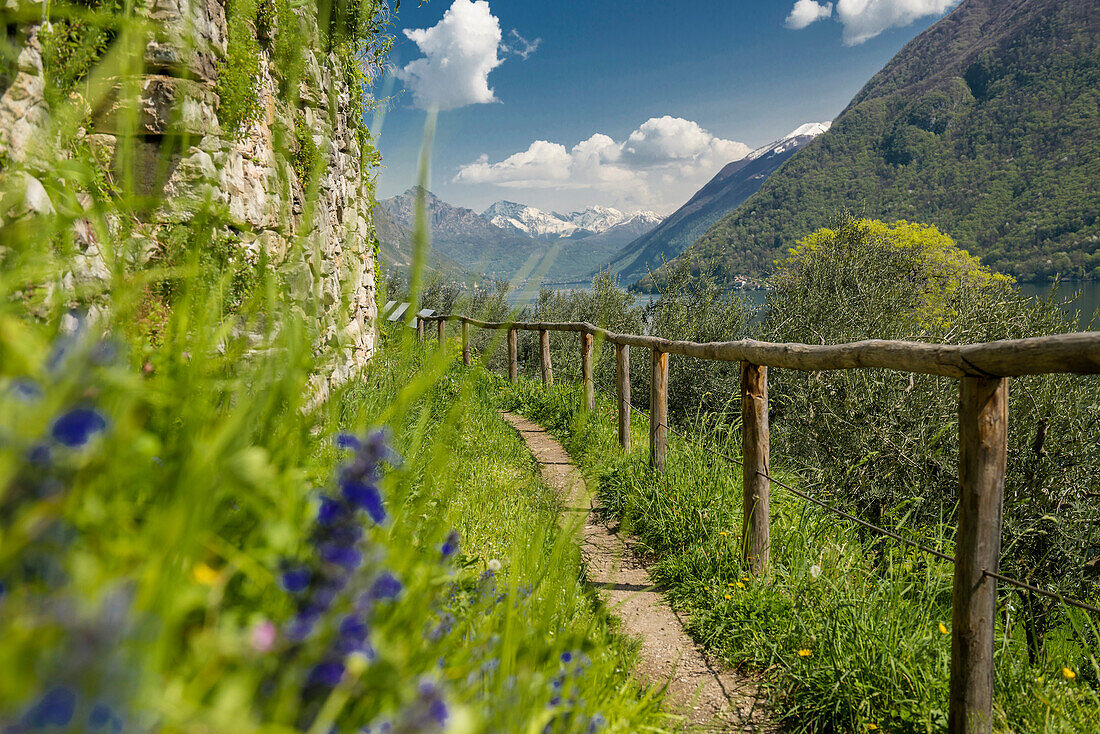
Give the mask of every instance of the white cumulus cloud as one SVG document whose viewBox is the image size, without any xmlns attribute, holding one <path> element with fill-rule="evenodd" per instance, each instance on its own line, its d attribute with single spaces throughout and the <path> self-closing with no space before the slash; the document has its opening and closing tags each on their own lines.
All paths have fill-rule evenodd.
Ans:
<svg viewBox="0 0 1100 734">
<path fill-rule="evenodd" d="M 847 45 L 858 45 L 892 27 L 905 26 L 922 17 L 942 14 L 956 5 L 961 0 L 838 0 L 836 6 L 837 17 L 844 26 L 843 39 Z"/>
<path fill-rule="evenodd" d="M 473 104 L 491 103 L 497 100 L 488 83 L 488 74 L 503 62 L 497 51 L 501 45 L 502 33 L 498 19 L 490 13 L 489 3 L 484 0 L 454 0 L 440 22 L 431 28 L 404 30 L 404 34 L 417 45 L 424 57 L 410 62 L 398 71 L 397 75 L 413 94 L 415 106 L 425 109 L 449 110 Z"/>
<path fill-rule="evenodd" d="M 833 8 L 833 3 L 820 3 L 815 0 L 797 0 L 785 22 L 788 27 L 794 29 L 802 29 L 819 20 L 825 19 L 831 16 Z"/>
<path fill-rule="evenodd" d="M 889 28 L 905 26 L 920 18 L 935 15 L 941 15 L 958 4 L 961 0 L 835 0 L 835 17 L 843 25 L 843 40 L 846 45 L 858 45 L 880 34 Z M 795 29 L 801 29 L 817 21 L 831 16 L 834 7 L 833 3 L 822 3 L 815 0 L 797 0 L 786 20 L 786 26 Z"/>
<path fill-rule="evenodd" d="M 670 116 L 648 119 L 621 142 L 599 132 L 569 148 L 559 143 L 537 140 L 526 149 L 492 163 L 485 154 L 477 160 L 460 168 L 454 179 L 456 183 L 485 184 L 514 189 L 590 190 L 602 194 L 602 199 L 615 205 L 648 207 L 667 210 L 680 204 L 727 163 L 742 158 L 752 151 L 747 145 L 712 135 L 695 122 Z"/>
</svg>

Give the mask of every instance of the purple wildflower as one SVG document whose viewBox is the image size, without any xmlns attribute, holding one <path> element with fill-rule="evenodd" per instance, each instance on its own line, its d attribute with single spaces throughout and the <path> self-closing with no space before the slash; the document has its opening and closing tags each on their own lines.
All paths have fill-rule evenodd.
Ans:
<svg viewBox="0 0 1100 734">
<path fill-rule="evenodd" d="M 320 557 L 327 562 L 332 563 L 348 570 L 352 570 L 360 565 L 362 561 L 362 553 L 354 547 L 332 543 L 321 546 L 319 550 Z"/>
<path fill-rule="evenodd" d="M 386 514 L 382 496 L 378 488 L 371 484 L 353 480 L 346 480 L 341 483 L 341 488 L 343 496 L 351 505 L 365 510 L 374 522 L 380 524 L 386 520 Z"/>
<path fill-rule="evenodd" d="M 361 449 L 362 443 L 357 437 L 350 433 L 340 433 L 335 437 L 334 442 L 337 447 L 357 451 Z"/>
<path fill-rule="evenodd" d="M 348 517 L 348 508 L 342 502 L 322 494 L 320 501 L 320 505 L 318 510 L 317 521 L 319 525 L 328 527 Z"/>
<path fill-rule="evenodd" d="M 55 440 L 63 445 L 74 448 L 84 446 L 93 434 L 103 431 L 106 427 L 106 420 L 102 415 L 93 409 L 85 408 L 74 408 L 56 419 L 51 429 L 51 434 Z"/>
<path fill-rule="evenodd" d="M 315 685 L 330 687 L 335 687 L 343 677 L 345 670 L 343 663 L 339 661 L 325 661 L 313 667 L 309 674 L 309 683 Z"/>
<path fill-rule="evenodd" d="M 68 726 L 73 717 L 76 706 L 76 692 L 70 687 L 54 687 L 45 694 L 42 699 L 29 709 L 24 716 L 24 724 L 32 728 L 43 728 L 51 726 L 62 727 Z"/>
<path fill-rule="evenodd" d="M 451 530 L 446 537 L 444 542 L 440 547 L 441 557 L 445 559 L 452 557 L 459 549 L 460 537 L 456 531 Z"/>
<path fill-rule="evenodd" d="M 281 585 L 284 590 L 290 593 L 296 594 L 305 590 L 308 586 L 312 576 L 311 571 L 305 567 L 298 567 L 284 572 L 280 578 Z"/>
<path fill-rule="evenodd" d="M 394 599 L 401 591 L 403 587 L 400 581 L 391 572 L 383 572 L 373 584 L 369 593 L 371 599 L 375 600 Z"/>
<path fill-rule="evenodd" d="M 320 616 L 311 610 L 299 612 L 287 625 L 284 633 L 286 638 L 292 642 L 299 642 L 303 641 L 310 636 Z"/>
</svg>

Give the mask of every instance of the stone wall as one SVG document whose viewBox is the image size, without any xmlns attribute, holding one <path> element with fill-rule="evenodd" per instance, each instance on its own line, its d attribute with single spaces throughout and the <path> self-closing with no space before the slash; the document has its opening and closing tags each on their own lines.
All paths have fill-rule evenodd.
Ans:
<svg viewBox="0 0 1100 734">
<path fill-rule="evenodd" d="M 299 81 L 299 100 L 294 106 L 278 95 L 279 72 L 266 51 L 261 51 L 261 119 L 236 136 L 227 135 L 218 124 L 216 85 L 219 61 L 225 58 L 227 33 L 224 8 L 220 0 L 148 0 L 144 12 L 152 22 L 139 78 L 117 81 L 118 89 L 136 89 L 138 130 L 118 123 L 130 97 L 117 92 L 84 111 L 91 122 L 77 131 L 104 160 L 113 159 L 120 135 L 132 134 L 133 174 L 139 193 L 151 194 L 160 206 L 144 215 L 139 235 L 150 239 L 150 250 L 169 228 L 185 226 L 198 210 L 221 212 L 226 236 L 237 242 L 254 261 L 263 250 L 273 262 L 283 262 L 294 239 L 306 245 L 300 262 L 289 262 L 291 287 L 310 291 L 323 305 L 325 323 L 319 348 L 337 352 L 329 377 L 339 380 L 369 359 L 376 345 L 375 263 L 369 193 L 364 188 L 370 171 L 364 170 L 354 120 L 348 120 L 349 92 L 334 58 L 322 52 L 315 40 L 303 39 L 304 72 Z M 38 24 L 20 27 L 18 69 L 0 98 L 0 154 L 24 166 L 27 208 L 49 209 L 49 197 L 33 177 L 35 159 L 59 147 L 49 137 L 51 111 L 46 101 Z M 287 135 L 293 136 L 296 115 L 302 115 L 324 162 L 314 197 L 306 197 L 288 154 Z M 104 273 L 91 227 L 77 232 L 78 244 L 85 250 L 73 278 L 99 277 Z"/>
</svg>

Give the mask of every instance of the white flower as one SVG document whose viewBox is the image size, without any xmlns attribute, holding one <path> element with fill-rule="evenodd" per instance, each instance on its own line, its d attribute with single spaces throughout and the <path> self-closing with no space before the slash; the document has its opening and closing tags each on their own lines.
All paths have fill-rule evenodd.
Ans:
<svg viewBox="0 0 1100 734">
<path fill-rule="evenodd" d="M 496 559 L 491 559 L 487 565 L 489 570 L 495 573 L 501 571 L 502 565 L 500 561 Z"/>
<path fill-rule="evenodd" d="M 819 578 L 821 572 L 821 568 L 819 565 L 815 564 L 810 567 L 810 572 L 811 576 L 815 579 Z"/>
</svg>

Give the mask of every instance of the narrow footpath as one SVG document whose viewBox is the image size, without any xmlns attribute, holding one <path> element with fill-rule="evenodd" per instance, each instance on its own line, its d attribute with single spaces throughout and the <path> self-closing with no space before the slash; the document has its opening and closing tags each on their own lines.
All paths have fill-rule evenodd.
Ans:
<svg viewBox="0 0 1100 734">
<path fill-rule="evenodd" d="M 582 557 L 588 579 L 609 609 L 621 622 L 624 634 L 641 639 L 641 646 L 636 674 L 650 684 L 668 683 L 667 695 L 675 710 L 686 718 L 693 730 L 711 732 L 778 732 L 778 728 L 771 719 L 759 685 L 751 679 L 723 669 L 710 660 L 686 633 L 681 621 L 651 581 L 647 572 L 630 548 L 630 542 L 611 530 L 593 511 L 593 499 L 580 472 L 558 441 L 539 425 L 513 413 L 504 413 L 502 417 L 518 431 L 539 465 L 544 481 L 564 498 L 566 519 L 584 513 L 583 530 L 578 528 Z"/>
</svg>

